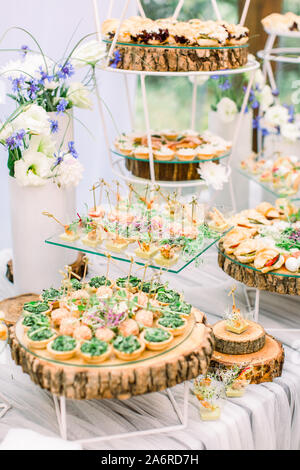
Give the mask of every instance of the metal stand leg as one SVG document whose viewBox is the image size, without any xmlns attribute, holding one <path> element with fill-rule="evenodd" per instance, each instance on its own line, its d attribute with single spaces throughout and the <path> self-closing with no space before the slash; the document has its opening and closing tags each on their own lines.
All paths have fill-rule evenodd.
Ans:
<svg viewBox="0 0 300 470">
<path fill-rule="evenodd" d="M 12 408 L 12 407 L 8 402 L 4 396 L 0 393 L 0 400 L 2 400 L 2 402 L 0 402 L 0 418 L 4 417 L 8 410 Z"/>
<path fill-rule="evenodd" d="M 189 383 L 187 380 L 184 384 L 184 389 L 183 412 L 179 407 L 170 389 L 167 389 L 167 394 L 175 412 L 179 420 L 179 424 L 146 430 L 142 431 L 138 431 L 91 438 L 77 440 L 73 441 L 79 444 L 87 444 L 105 441 L 110 441 L 118 439 L 129 438 L 139 436 L 144 436 L 165 433 L 169 433 L 185 429 L 188 423 L 188 409 L 189 387 Z M 67 428 L 66 405 L 66 401 L 65 397 L 57 397 L 53 395 L 54 404 L 61 437 L 65 440 L 67 440 Z"/>
<path fill-rule="evenodd" d="M 254 319 L 255 322 L 258 322 L 259 312 L 260 296 L 260 292 L 257 288 L 256 290 L 255 301 Z"/>
</svg>

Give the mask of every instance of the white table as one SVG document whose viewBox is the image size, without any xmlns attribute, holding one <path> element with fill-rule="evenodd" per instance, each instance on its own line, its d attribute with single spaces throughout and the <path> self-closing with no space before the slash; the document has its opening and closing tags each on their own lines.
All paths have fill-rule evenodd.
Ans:
<svg viewBox="0 0 300 470">
<path fill-rule="evenodd" d="M 187 429 L 170 435 L 149 436 L 90 445 L 85 448 L 102 449 L 166 449 L 170 450 L 187 449 L 300 449 L 300 353 L 300 333 L 293 328 L 300 328 L 300 299 L 262 292 L 260 321 L 267 330 L 284 342 L 286 358 L 282 377 L 271 383 L 250 386 L 244 397 L 226 401 L 222 409 L 221 420 L 214 422 L 202 422 L 199 417 L 197 399 L 191 395 L 189 405 L 189 421 Z M 176 419 L 169 401 L 165 393 L 155 393 L 147 395 L 135 397 L 124 402 L 113 400 L 75 402 L 67 400 L 69 439 L 82 439 L 96 435 L 118 433 L 176 424 Z M 12 408 L 0 421 L 0 442 L 9 429 L 19 427 L 27 428 L 51 436 L 57 436 L 58 428 L 51 395 L 34 384 L 10 359 L 7 365 L 0 365 L 0 390 L 10 401 Z M 230 302 L 226 294 L 234 282 L 217 267 L 215 250 L 211 250 L 202 267 L 184 272 L 180 278 L 169 276 L 170 284 L 176 288 L 181 289 L 184 282 L 185 299 L 206 312 L 211 323 L 217 320 L 216 314 L 222 315 L 225 305 Z M 9 251 L 0 252 L 0 299 L 14 294 L 13 286 L 4 278 L 5 264 L 10 255 Z M 184 386 L 180 385 L 173 389 L 177 401 L 182 404 Z M 242 286 L 238 291 L 238 301 L 245 303 Z M 195 287 L 195 278 L 204 285 L 202 289 Z M 290 331 L 273 331 L 284 328 Z"/>
</svg>

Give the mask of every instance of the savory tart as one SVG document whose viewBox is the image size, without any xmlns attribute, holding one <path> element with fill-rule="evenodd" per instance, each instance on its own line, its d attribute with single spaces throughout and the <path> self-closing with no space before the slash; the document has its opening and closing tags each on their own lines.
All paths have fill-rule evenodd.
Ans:
<svg viewBox="0 0 300 470">
<path fill-rule="evenodd" d="M 141 336 L 145 344 L 147 349 L 157 351 L 163 350 L 169 346 L 173 340 L 173 336 L 172 333 L 162 328 L 158 327 L 159 328 L 146 328 L 143 332 Z"/>
<path fill-rule="evenodd" d="M 175 336 L 178 336 L 184 333 L 187 327 L 187 320 L 178 315 L 174 314 L 170 314 L 172 315 L 164 315 L 157 320 L 157 325 L 163 329 L 171 333 Z"/>
<path fill-rule="evenodd" d="M 27 313 L 34 314 L 40 314 L 42 313 L 46 315 L 51 313 L 52 308 L 49 306 L 48 302 L 40 301 L 30 301 L 32 302 L 25 303 L 23 306 L 23 314 L 29 314 Z"/>
<path fill-rule="evenodd" d="M 41 327 L 45 327 L 49 328 L 50 326 L 50 322 L 49 317 L 43 314 L 37 314 L 27 313 L 29 314 L 25 314 L 22 323 L 25 332 L 32 328 L 37 329 Z"/>
<path fill-rule="evenodd" d="M 91 340 L 83 342 L 79 350 L 79 354 L 85 362 L 92 364 L 96 364 L 101 363 L 108 359 L 112 352 L 112 346 L 106 342 L 102 341 L 95 337 L 94 336 Z"/>
<path fill-rule="evenodd" d="M 141 355 L 145 348 L 145 343 L 140 339 L 133 335 L 130 335 L 126 337 L 119 335 L 113 342 L 113 350 L 116 356 L 120 359 L 126 361 L 130 361 L 138 359 Z"/>
<path fill-rule="evenodd" d="M 51 356 L 55 359 L 60 360 L 67 360 L 72 358 L 76 353 L 78 349 L 78 343 L 76 339 L 70 336 L 65 335 L 58 336 L 47 344 L 47 350 Z"/>
<path fill-rule="evenodd" d="M 29 348 L 36 349 L 45 349 L 50 341 L 51 341 L 55 338 L 57 334 L 55 330 L 50 328 L 46 326 L 44 326 L 37 328 L 33 327 L 29 329 L 25 335 L 25 339 L 27 344 Z"/>
</svg>

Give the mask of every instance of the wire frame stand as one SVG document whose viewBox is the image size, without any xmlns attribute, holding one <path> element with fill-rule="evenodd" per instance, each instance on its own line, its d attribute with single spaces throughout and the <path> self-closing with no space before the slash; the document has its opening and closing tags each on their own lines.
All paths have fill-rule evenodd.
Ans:
<svg viewBox="0 0 300 470">
<path fill-rule="evenodd" d="M 7 401 L 6 397 L 0 392 L 0 419 L 5 416 L 6 413 L 12 408 L 11 404 Z M 7 341 L 6 342 L 3 349 L 3 350 L 0 351 L 0 353 L 2 353 L 4 352 L 6 347 Z"/>
<path fill-rule="evenodd" d="M 94 437 L 71 441 L 83 445 L 99 442 L 110 441 L 127 438 L 139 437 L 158 434 L 175 432 L 184 430 L 187 426 L 188 422 L 188 410 L 189 388 L 189 383 L 187 380 L 184 384 L 184 388 L 183 405 L 182 410 L 176 401 L 172 392 L 170 389 L 166 389 L 167 395 L 171 403 L 175 413 L 180 423 L 171 426 L 167 426 L 139 431 Z M 54 403 L 57 420 L 61 437 L 65 440 L 68 440 L 67 425 L 67 421 L 66 398 L 63 396 L 58 397 L 52 394 Z"/>
<path fill-rule="evenodd" d="M 108 136 L 108 131 L 100 95 L 98 90 L 96 90 L 98 106 L 104 133 L 106 146 L 113 174 L 119 179 L 136 184 L 146 184 L 150 183 L 153 187 L 156 183 L 165 188 L 176 188 L 180 191 L 184 188 L 194 187 L 198 189 L 206 185 L 203 180 L 181 181 L 170 182 L 156 180 L 151 137 L 151 130 L 146 85 L 146 77 L 151 75 L 158 76 L 168 76 L 172 77 L 185 76 L 194 77 L 192 91 L 191 122 L 191 129 L 195 128 L 197 100 L 197 91 L 198 83 L 197 76 L 202 76 L 238 74 L 249 72 L 249 79 L 235 129 L 232 144 L 232 148 L 226 164 L 227 174 L 229 181 L 229 189 L 233 209 L 236 210 L 236 203 L 231 176 L 231 169 L 230 164 L 236 152 L 237 142 L 255 73 L 259 66 L 258 62 L 254 61 L 250 61 L 247 65 L 238 69 L 227 70 L 223 70 L 212 72 L 145 72 L 117 69 L 109 67 L 110 60 L 113 56 L 119 34 L 121 25 L 126 15 L 130 0 L 126 0 L 122 9 L 120 18 L 120 22 L 110 47 L 104 70 L 123 76 L 132 127 L 134 123 L 134 114 L 128 89 L 127 76 L 133 75 L 139 78 L 141 87 L 143 107 L 149 153 L 149 160 L 150 180 L 131 176 L 123 167 L 124 157 L 114 160 L 112 154 Z M 98 5 L 97 0 L 93 0 L 93 3 L 98 40 L 101 41 L 101 36 Z M 239 24 L 243 25 L 245 20 L 250 3 L 250 0 L 246 0 Z M 211 4 L 217 20 L 221 20 L 221 15 L 216 0 L 211 0 Z M 185 0 L 179 0 L 172 18 L 177 19 Z M 145 13 L 139 0 L 136 0 L 138 10 L 142 17 L 145 17 Z M 110 0 L 107 16 L 109 18 L 113 9 L 114 0 Z"/>
</svg>

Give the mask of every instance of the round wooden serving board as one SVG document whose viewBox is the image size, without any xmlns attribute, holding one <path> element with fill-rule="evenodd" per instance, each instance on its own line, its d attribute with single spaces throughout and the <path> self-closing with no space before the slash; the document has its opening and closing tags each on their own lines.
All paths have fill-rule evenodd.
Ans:
<svg viewBox="0 0 300 470">
<path fill-rule="evenodd" d="M 206 324 L 205 315 L 193 309 L 186 333 L 174 340 L 168 350 L 160 352 L 145 351 L 139 360 L 128 362 L 123 362 L 113 357 L 99 365 L 85 365 L 79 357 L 63 363 L 56 361 L 47 356 L 47 350 L 30 351 L 26 346 L 21 321 L 10 328 L 10 342 L 12 356 L 16 363 L 21 366 L 24 372 L 29 374 L 32 380 L 41 387 L 57 395 L 62 395 L 71 399 L 96 399 L 113 398 L 126 399 L 132 396 L 162 390 L 173 386 L 186 380 L 190 380 L 207 371 L 214 348 L 214 340 L 212 328 Z"/>
<path fill-rule="evenodd" d="M 300 277 L 294 276 L 281 275 L 279 272 L 275 274 L 267 273 L 265 274 L 261 272 L 244 266 L 240 264 L 232 258 L 225 256 L 223 249 L 222 243 L 219 244 L 218 262 L 223 271 L 236 280 L 250 287 L 256 288 L 260 290 L 264 290 L 284 295 L 288 294 L 291 295 L 300 295 Z M 285 272 L 281 273 L 285 275 Z"/>
<path fill-rule="evenodd" d="M 0 310 L 4 312 L 5 316 L 5 323 L 9 326 L 14 325 L 22 314 L 23 306 L 24 303 L 38 300 L 39 296 L 36 294 L 29 293 L 5 299 L 0 302 Z"/>
<path fill-rule="evenodd" d="M 262 326 L 257 323 L 248 320 L 248 326 L 247 330 L 240 334 L 236 334 L 227 330 L 226 327 L 226 320 L 217 322 L 213 327 L 213 330 L 215 338 L 215 351 L 223 353 L 236 355 L 253 353 L 262 349 L 265 344 L 265 332 Z"/>
<path fill-rule="evenodd" d="M 211 370 L 221 367 L 229 368 L 236 365 L 242 367 L 250 364 L 253 368 L 250 374 L 249 378 L 252 383 L 272 382 L 275 377 L 281 376 L 284 359 L 284 350 L 281 343 L 271 336 L 266 335 L 266 341 L 264 347 L 260 350 L 254 353 L 238 355 L 229 355 L 214 351 L 210 366 Z"/>
</svg>

